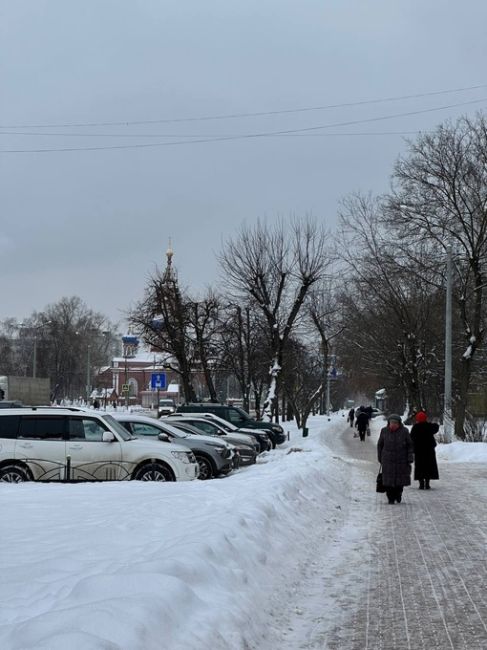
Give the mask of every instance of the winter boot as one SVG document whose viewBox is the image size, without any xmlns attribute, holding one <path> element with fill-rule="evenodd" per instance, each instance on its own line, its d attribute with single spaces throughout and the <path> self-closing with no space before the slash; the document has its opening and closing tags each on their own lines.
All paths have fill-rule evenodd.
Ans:
<svg viewBox="0 0 487 650">
<path fill-rule="evenodd" d="M 430 484 L 429 479 L 426 479 L 425 482 L 425 489 L 431 489 L 430 486 Z"/>
<path fill-rule="evenodd" d="M 419 488 L 420 490 L 424 490 L 425 488 L 425 483 L 424 479 L 420 479 L 419 484 Z"/>
</svg>

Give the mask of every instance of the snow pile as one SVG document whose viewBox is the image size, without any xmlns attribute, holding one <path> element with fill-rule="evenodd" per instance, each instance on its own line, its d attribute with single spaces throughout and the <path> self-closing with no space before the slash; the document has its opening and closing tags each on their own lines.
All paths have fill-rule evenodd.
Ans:
<svg viewBox="0 0 487 650">
<path fill-rule="evenodd" d="M 339 434 L 347 424 L 341 415 L 330 418 L 318 417 L 309 420 L 310 437 L 303 439 L 293 426 L 283 425 L 292 432 L 292 439 L 280 449 L 266 454 L 257 465 L 243 469 L 228 478 L 204 482 L 157 484 L 132 482 L 66 485 L 25 483 L 0 485 L 3 508 L 0 608 L 0 647 L 4 650 L 117 650 L 187 650 L 209 648 L 216 650 L 257 645 L 272 608 L 283 604 L 269 602 L 269 598 L 286 580 L 286 558 L 309 552 L 308 546 L 314 534 L 329 535 L 331 540 L 339 523 L 339 511 L 349 497 L 342 491 L 348 470 L 346 463 L 330 454 L 320 441 L 320 431 Z"/>
<path fill-rule="evenodd" d="M 439 444 L 436 448 L 436 453 L 438 461 L 459 462 L 487 462 L 487 444 L 480 442 L 466 442 L 459 441 L 448 444 Z"/>
</svg>

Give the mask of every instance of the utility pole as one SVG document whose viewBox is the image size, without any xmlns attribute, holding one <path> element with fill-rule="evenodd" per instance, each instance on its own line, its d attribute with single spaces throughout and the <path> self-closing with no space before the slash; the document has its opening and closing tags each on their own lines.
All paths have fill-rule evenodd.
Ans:
<svg viewBox="0 0 487 650">
<path fill-rule="evenodd" d="M 37 371 L 37 335 L 34 329 L 33 346 L 33 368 L 32 377 L 36 379 Z"/>
<path fill-rule="evenodd" d="M 90 346 L 88 343 L 87 352 L 87 359 L 86 382 L 86 395 L 87 405 L 89 402 L 91 390 L 91 374 L 90 369 L 91 361 Z"/>
<path fill-rule="evenodd" d="M 125 394 L 125 404 L 126 410 L 128 410 L 129 404 L 128 376 L 127 357 L 126 350 L 125 353 L 125 382 L 124 386 Z"/>
<path fill-rule="evenodd" d="M 452 442 L 452 436 L 453 421 L 452 416 L 452 247 L 448 244 L 447 249 L 446 284 L 445 331 L 445 360 L 444 383 L 444 416 L 443 418 L 445 442 Z"/>
<path fill-rule="evenodd" d="M 328 369 L 327 375 L 326 396 L 326 414 L 329 415 L 330 411 L 330 369 Z"/>
</svg>

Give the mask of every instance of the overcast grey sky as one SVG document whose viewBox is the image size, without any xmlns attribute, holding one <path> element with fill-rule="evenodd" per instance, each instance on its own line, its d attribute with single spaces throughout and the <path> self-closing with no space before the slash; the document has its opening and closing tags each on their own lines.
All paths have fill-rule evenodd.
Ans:
<svg viewBox="0 0 487 650">
<path fill-rule="evenodd" d="M 175 251 L 174 261 L 183 283 L 199 291 L 218 277 L 215 256 L 224 238 L 236 232 L 244 220 L 311 213 L 334 227 L 340 197 L 357 190 L 380 192 L 388 187 L 392 163 L 406 147 L 401 135 L 341 136 L 326 134 L 428 130 L 447 118 L 486 109 L 487 101 L 393 119 L 279 136 L 132 148 L 137 145 L 299 129 L 410 112 L 487 98 L 487 88 L 397 101 L 320 110 L 227 119 L 165 122 L 184 118 L 287 110 L 417 94 L 486 84 L 487 10 L 486 0 L 466 0 L 454 3 L 443 0 L 172 0 L 3 0 L 0 4 L 0 155 L 1 211 L 0 248 L 3 289 L 0 316 L 23 318 L 66 295 L 76 295 L 115 321 L 122 321 L 124 311 L 142 296 L 146 279 L 156 263 L 163 265 L 169 236 Z M 19 150 L 114 147 L 123 145 L 131 148 L 13 153 Z"/>
</svg>

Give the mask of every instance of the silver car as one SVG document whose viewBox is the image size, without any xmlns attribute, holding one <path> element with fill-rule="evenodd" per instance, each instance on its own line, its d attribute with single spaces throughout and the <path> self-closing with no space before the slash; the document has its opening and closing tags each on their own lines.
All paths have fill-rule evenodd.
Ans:
<svg viewBox="0 0 487 650">
<path fill-rule="evenodd" d="M 242 466 L 249 465 L 255 463 L 257 455 L 260 453 L 260 446 L 257 440 L 251 436 L 242 433 L 230 432 L 219 424 L 204 417 L 192 416 L 182 414 L 179 416 L 171 416 L 166 419 L 174 426 L 177 427 L 182 424 L 189 424 L 200 431 L 203 435 L 207 435 L 219 437 L 236 446 L 239 453 Z"/>
<path fill-rule="evenodd" d="M 235 448 L 223 440 L 216 440 L 210 436 L 192 435 L 173 426 L 166 419 L 158 420 L 150 417 L 128 413 L 113 413 L 113 417 L 133 435 L 137 437 L 149 437 L 156 439 L 161 436 L 167 436 L 169 442 L 173 442 L 190 448 L 195 456 L 199 466 L 198 479 L 204 480 L 230 473 L 234 466 Z"/>
<path fill-rule="evenodd" d="M 210 412 L 208 413 L 196 413 L 177 412 L 170 414 L 170 418 L 185 417 L 190 417 L 205 418 L 219 424 L 221 428 L 225 430 L 229 435 L 233 435 L 233 433 L 244 434 L 250 436 L 258 441 L 261 452 L 272 449 L 272 442 L 267 431 L 259 429 L 248 429 L 244 427 L 238 427 L 234 424 Z"/>
</svg>

